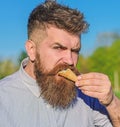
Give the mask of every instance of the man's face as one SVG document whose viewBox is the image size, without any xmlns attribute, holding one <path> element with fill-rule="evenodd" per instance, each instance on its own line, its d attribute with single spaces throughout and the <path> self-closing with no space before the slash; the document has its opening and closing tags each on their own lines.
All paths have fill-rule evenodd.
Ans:
<svg viewBox="0 0 120 127">
<path fill-rule="evenodd" d="M 45 40 L 44 38 L 44 41 L 40 43 L 39 47 L 37 49 L 36 54 L 35 67 L 34 65 L 36 79 L 40 87 L 41 92 L 41 96 L 50 104 L 54 107 L 58 107 L 65 108 L 67 107 L 75 100 L 76 96 L 76 88 L 73 82 L 66 79 L 57 75 L 57 73 L 61 70 L 69 68 L 73 70 L 74 72 L 78 74 L 78 73 L 75 68 L 77 62 L 78 56 L 79 51 L 80 47 L 79 37 L 78 36 L 74 36 L 62 30 L 52 27 L 47 30 L 47 36 Z"/>
<path fill-rule="evenodd" d="M 45 38 L 42 42 L 41 41 L 38 47 L 37 45 L 37 53 L 40 54 L 41 59 L 42 61 L 40 62 L 44 63 L 45 67 L 45 70 L 48 71 L 52 70 L 56 65 L 61 64 L 66 64 L 74 66 L 76 66 L 77 61 L 78 59 L 78 55 L 80 48 L 80 41 L 79 36 L 72 35 L 67 32 L 57 28 L 53 27 L 49 27 L 46 31 L 46 35 L 47 34 Z"/>
</svg>

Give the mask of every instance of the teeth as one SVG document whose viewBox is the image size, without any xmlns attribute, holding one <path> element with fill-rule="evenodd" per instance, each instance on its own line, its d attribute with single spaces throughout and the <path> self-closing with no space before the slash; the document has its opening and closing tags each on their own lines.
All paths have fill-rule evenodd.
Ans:
<svg viewBox="0 0 120 127">
<path fill-rule="evenodd" d="M 59 72 L 58 71 L 58 75 L 62 76 L 72 81 L 76 82 L 77 81 L 77 77 L 73 71 L 69 69 L 65 69 L 67 70 L 63 70 Z"/>
</svg>

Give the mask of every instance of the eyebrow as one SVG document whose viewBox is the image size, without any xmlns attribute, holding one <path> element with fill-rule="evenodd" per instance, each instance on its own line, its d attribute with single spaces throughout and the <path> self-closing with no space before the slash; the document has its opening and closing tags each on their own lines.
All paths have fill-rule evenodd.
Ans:
<svg viewBox="0 0 120 127">
<path fill-rule="evenodd" d="M 67 47 L 63 45 L 59 42 L 55 42 L 54 45 L 58 45 L 60 48 L 65 49 L 69 49 Z M 71 48 L 71 51 L 80 51 L 81 47 L 80 46 L 76 46 L 78 47 Z"/>
<path fill-rule="evenodd" d="M 67 49 L 67 47 L 58 42 L 57 42 L 55 43 L 54 44 L 54 45 L 58 45 L 59 47 L 63 49 Z"/>
</svg>

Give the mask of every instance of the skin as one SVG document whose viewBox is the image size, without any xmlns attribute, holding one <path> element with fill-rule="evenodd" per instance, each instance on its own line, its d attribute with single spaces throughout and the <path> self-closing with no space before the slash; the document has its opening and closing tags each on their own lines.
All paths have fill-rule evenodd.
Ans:
<svg viewBox="0 0 120 127">
<path fill-rule="evenodd" d="M 50 71 L 54 67 L 59 64 L 67 64 L 71 66 L 76 66 L 78 58 L 78 56 L 80 48 L 80 40 L 79 36 L 72 35 L 67 32 L 66 32 L 63 30 L 58 29 L 54 27 L 50 27 L 46 32 L 47 32 L 47 36 L 45 38 L 42 42 L 40 42 L 39 46 L 36 46 L 34 42 L 28 40 L 26 43 L 26 49 L 29 57 L 31 61 L 30 61 L 25 69 L 29 74 L 30 75 L 34 78 L 35 78 L 34 73 L 32 72 L 34 72 L 33 68 L 34 62 L 30 62 L 33 61 L 37 58 L 35 58 L 36 50 L 40 55 L 41 59 L 45 66 L 46 71 Z M 50 62 L 50 63 L 48 62 L 49 60 Z"/>
<path fill-rule="evenodd" d="M 71 35 L 71 34 L 63 30 L 61 30 L 51 26 L 46 30 L 47 34 L 45 38 L 42 42 L 40 42 L 39 46 L 36 46 L 35 42 L 29 41 L 29 39 L 26 43 L 26 49 L 30 60 L 25 68 L 25 70 L 31 77 L 35 78 L 34 71 L 34 61 L 36 56 L 35 55 L 36 51 L 40 54 L 42 62 L 44 63 L 46 71 L 50 71 L 52 68 L 61 63 L 63 64 L 67 64 L 72 66 L 76 66 L 78 58 L 80 47 L 80 40 L 79 36 L 75 35 Z M 100 103 L 104 105 L 108 111 L 114 127 L 120 127 L 120 100 L 113 94 L 111 83 L 107 75 L 99 73 L 91 72 L 89 73 L 80 75 L 75 83 L 78 88 L 82 90 L 83 93 L 92 97 L 98 98 L 100 102 Z M 49 60 L 50 62 L 50 63 L 48 62 Z"/>
</svg>

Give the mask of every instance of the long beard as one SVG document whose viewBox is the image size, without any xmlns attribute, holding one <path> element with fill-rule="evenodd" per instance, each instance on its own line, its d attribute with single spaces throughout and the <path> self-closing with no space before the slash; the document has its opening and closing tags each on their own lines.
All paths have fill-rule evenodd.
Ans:
<svg viewBox="0 0 120 127">
<path fill-rule="evenodd" d="M 35 65 L 34 67 L 35 71 L 36 79 L 37 82 L 40 87 L 40 90 L 42 98 L 48 103 L 52 106 L 56 108 L 63 108 L 63 109 L 67 108 L 71 105 L 74 105 L 76 101 L 77 92 L 76 88 L 74 84 L 74 82 L 68 80 L 62 77 L 56 78 L 56 74 L 61 70 L 69 68 L 75 72 L 77 74 L 79 73 L 75 68 L 67 65 L 59 65 L 54 68 L 49 72 L 48 72 L 44 70 L 44 66 L 41 63 L 40 56 L 37 55 L 37 61 L 35 61 Z"/>
</svg>

